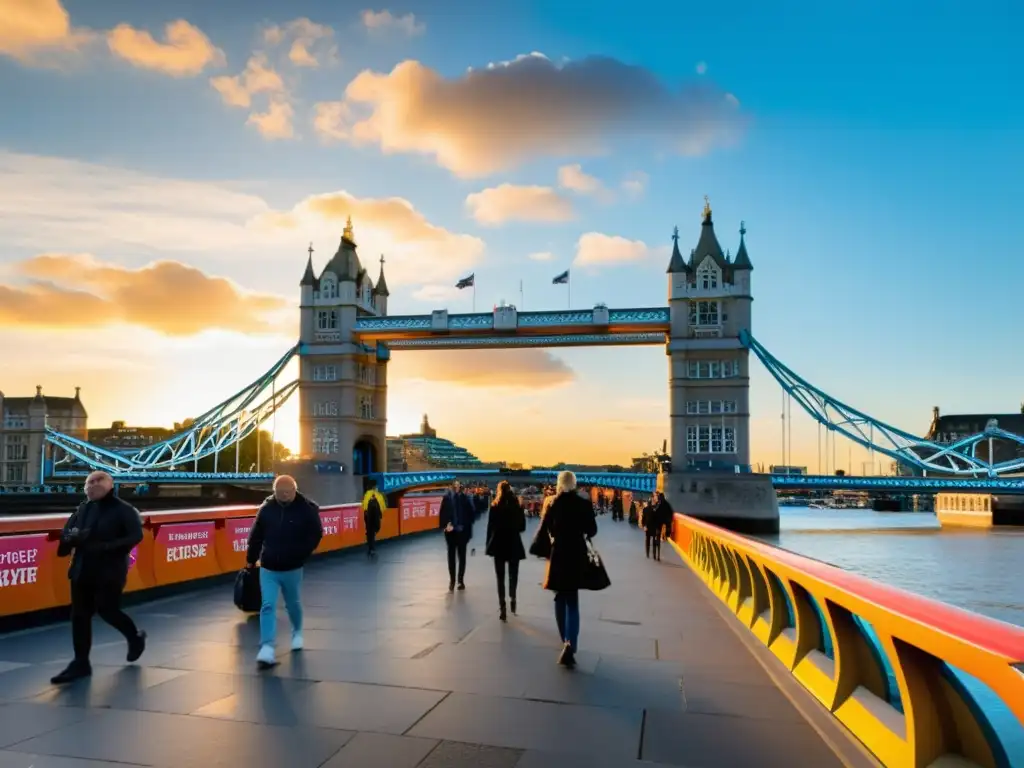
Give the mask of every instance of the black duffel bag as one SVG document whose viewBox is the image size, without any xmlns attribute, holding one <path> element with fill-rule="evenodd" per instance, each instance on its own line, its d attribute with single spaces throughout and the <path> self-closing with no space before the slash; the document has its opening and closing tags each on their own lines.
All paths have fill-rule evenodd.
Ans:
<svg viewBox="0 0 1024 768">
<path fill-rule="evenodd" d="M 241 569 L 237 575 L 234 587 L 234 603 L 239 610 L 250 613 L 260 611 L 262 600 L 259 567 Z"/>
</svg>

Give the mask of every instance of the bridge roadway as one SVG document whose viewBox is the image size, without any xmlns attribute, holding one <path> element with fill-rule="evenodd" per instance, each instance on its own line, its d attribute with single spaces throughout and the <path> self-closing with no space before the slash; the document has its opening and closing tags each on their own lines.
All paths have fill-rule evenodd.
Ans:
<svg viewBox="0 0 1024 768">
<path fill-rule="evenodd" d="M 645 560 L 641 533 L 605 516 L 596 541 L 606 560 L 614 585 L 603 593 L 583 593 L 579 667 L 571 672 L 558 667 L 551 594 L 539 589 L 544 563 L 532 558 L 522 565 L 518 615 L 503 626 L 497 619 L 493 567 L 482 551 L 483 518 L 468 569 L 466 591 L 449 595 L 443 543 L 436 534 L 382 543 L 375 563 L 359 551 L 312 562 L 305 577 L 306 651 L 285 656 L 276 670 L 260 673 L 253 664 L 259 623 L 233 608 L 230 585 L 208 586 L 129 609 L 151 639 L 139 664 L 125 667 L 123 639 L 96 620 L 93 678 L 59 690 L 47 682 L 69 657 L 70 639 L 66 623 L 0 636 L 0 768 L 97 768 L 102 765 L 401 768 L 612 768 L 674 766 L 709 768 L 873 765 L 788 674 L 779 687 L 768 673 L 774 660 L 764 648 L 755 654 L 707 590 L 667 544 L 662 563 Z M 281 613 L 281 647 L 286 648 L 287 619 Z"/>
</svg>

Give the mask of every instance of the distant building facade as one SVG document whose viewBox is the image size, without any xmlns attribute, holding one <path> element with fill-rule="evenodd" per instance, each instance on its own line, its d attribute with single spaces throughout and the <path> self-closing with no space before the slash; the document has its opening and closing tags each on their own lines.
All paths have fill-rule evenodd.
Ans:
<svg viewBox="0 0 1024 768">
<path fill-rule="evenodd" d="M 171 437 L 175 433 L 172 429 L 161 427 L 139 427 L 129 426 L 123 421 L 114 421 L 109 428 L 92 429 L 88 431 L 88 441 L 94 445 L 120 453 L 125 453 L 142 449 Z"/>
<path fill-rule="evenodd" d="M 75 397 L 55 397 L 42 394 L 42 386 L 37 386 L 35 397 L 7 397 L 0 391 L 0 485 L 35 485 L 41 482 L 46 427 L 49 427 L 76 438 L 86 440 L 88 436 L 87 422 L 88 414 L 80 398 L 80 388 L 75 387 Z"/>
<path fill-rule="evenodd" d="M 387 438 L 388 472 L 409 471 L 419 471 L 431 469 L 485 469 L 503 466 L 503 464 L 486 464 L 467 449 L 437 435 L 437 431 L 430 425 L 428 417 L 425 413 L 419 433 L 407 434 Z"/>
</svg>

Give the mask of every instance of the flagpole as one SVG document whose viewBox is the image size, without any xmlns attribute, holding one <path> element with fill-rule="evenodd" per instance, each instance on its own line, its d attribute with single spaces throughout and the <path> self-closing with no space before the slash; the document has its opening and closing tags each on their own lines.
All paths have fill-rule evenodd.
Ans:
<svg viewBox="0 0 1024 768">
<path fill-rule="evenodd" d="M 567 286 L 568 304 L 568 309 L 571 310 L 571 271 L 570 269 L 566 282 Z"/>
</svg>

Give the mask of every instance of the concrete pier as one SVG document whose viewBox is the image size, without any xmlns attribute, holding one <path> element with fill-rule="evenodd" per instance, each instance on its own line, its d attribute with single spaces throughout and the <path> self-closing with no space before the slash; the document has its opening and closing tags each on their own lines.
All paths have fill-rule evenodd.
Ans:
<svg viewBox="0 0 1024 768">
<path fill-rule="evenodd" d="M 777 496 L 769 476 L 718 472 L 680 472 L 663 475 L 659 480 L 669 502 L 676 511 L 740 533 L 751 534 L 770 534 L 779 532 L 779 510 Z"/>
</svg>

